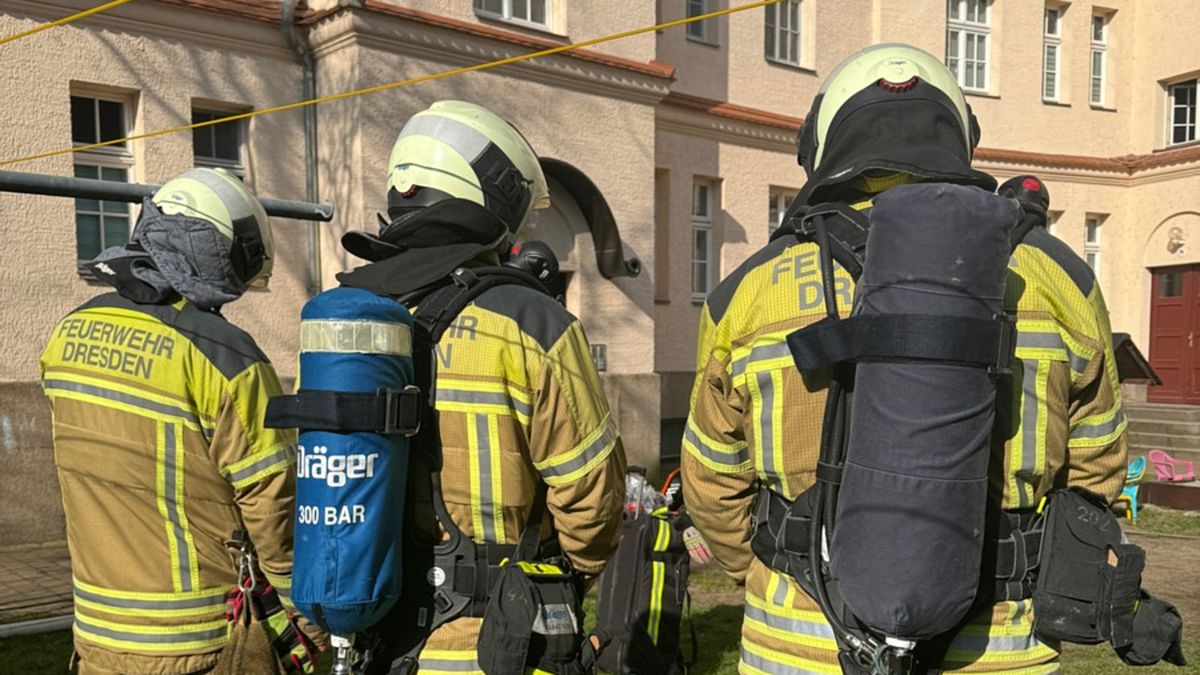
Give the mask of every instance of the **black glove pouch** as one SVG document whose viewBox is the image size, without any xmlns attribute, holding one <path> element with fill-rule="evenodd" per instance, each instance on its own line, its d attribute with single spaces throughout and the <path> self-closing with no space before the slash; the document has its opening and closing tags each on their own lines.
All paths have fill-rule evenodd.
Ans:
<svg viewBox="0 0 1200 675">
<path fill-rule="evenodd" d="M 1069 488 L 1048 494 L 1040 563 L 1033 600 L 1036 634 L 1040 639 L 1085 644 L 1109 642 L 1124 662 L 1135 665 L 1147 665 L 1162 660 L 1182 665 L 1183 658 L 1180 645 L 1181 621 L 1175 607 L 1152 598 L 1141 587 L 1141 577 L 1145 562 L 1145 551 L 1134 544 L 1124 542 L 1119 522 L 1100 496 L 1079 488 Z"/>
<path fill-rule="evenodd" d="M 1132 622 L 1132 640 L 1128 646 L 1116 648 L 1116 653 L 1126 664 L 1138 666 L 1143 665 L 1151 665 L 1161 660 L 1179 666 L 1186 666 L 1181 644 L 1182 637 L 1182 620 L 1176 608 L 1169 603 L 1157 599 L 1142 591 Z"/>
<path fill-rule="evenodd" d="M 585 641 L 582 632 L 582 607 L 575 577 L 562 565 L 548 563 L 508 562 L 491 588 L 477 645 L 478 661 L 481 670 L 488 675 L 512 675 L 533 667 L 558 675 L 582 675 L 585 671 L 581 661 L 581 647 Z"/>
</svg>

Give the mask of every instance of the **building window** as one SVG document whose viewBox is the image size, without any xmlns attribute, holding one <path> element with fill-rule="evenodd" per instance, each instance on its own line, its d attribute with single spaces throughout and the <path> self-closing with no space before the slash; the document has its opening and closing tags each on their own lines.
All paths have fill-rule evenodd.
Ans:
<svg viewBox="0 0 1200 675">
<path fill-rule="evenodd" d="M 1085 242 L 1084 251 L 1087 264 L 1098 274 L 1100 270 L 1101 238 L 1101 228 L 1104 217 L 1097 215 L 1088 215 L 1085 220 Z"/>
<path fill-rule="evenodd" d="M 966 90 L 984 92 L 988 86 L 988 62 L 990 22 L 990 0 L 948 0 L 947 17 L 946 64 L 955 75 L 961 87 Z"/>
<path fill-rule="evenodd" d="M 800 66 L 800 0 L 785 0 L 782 3 L 765 6 L 765 55 L 768 60 L 796 66 Z"/>
<path fill-rule="evenodd" d="M 1197 93 L 1198 79 L 1175 84 L 1168 86 L 1168 112 L 1169 116 L 1167 126 L 1168 132 L 1167 145 L 1191 142 L 1197 140 Z"/>
<path fill-rule="evenodd" d="M 123 245 L 128 242 L 130 231 L 130 208 L 127 203 L 87 199 L 75 199 L 75 212 L 77 259 L 81 261 L 94 259 L 105 248 Z M 72 140 L 78 146 L 124 138 L 130 127 L 130 113 L 132 106 L 128 99 L 117 96 L 88 94 L 70 96 Z M 73 175 L 78 178 L 124 182 L 129 181 L 133 160 L 126 143 L 122 142 L 101 148 L 96 148 L 75 153 Z"/>
<path fill-rule="evenodd" d="M 1164 298 L 1175 297 L 1179 297 L 1183 295 L 1183 271 L 1169 271 L 1159 273 L 1160 281 L 1160 288 L 1159 297 Z"/>
<path fill-rule="evenodd" d="M 716 27 L 715 18 L 701 21 L 696 21 L 686 24 L 686 33 L 687 39 L 716 45 Z M 710 5 L 713 0 L 686 0 L 686 17 L 691 18 L 703 15 L 711 11 Z"/>
<path fill-rule="evenodd" d="M 1105 105 L 1106 91 L 1106 84 L 1105 80 L 1106 68 L 1107 33 L 1107 17 L 1100 15 L 1095 15 L 1092 19 L 1091 40 L 1090 101 L 1092 105 L 1101 106 Z"/>
<path fill-rule="evenodd" d="M 244 162 L 245 120 L 234 121 L 201 127 L 193 129 L 194 164 L 199 167 L 224 168 L 244 179 L 245 175 Z M 192 124 L 205 122 L 226 117 L 234 113 L 206 111 L 193 109 Z"/>
<path fill-rule="evenodd" d="M 712 266 L 713 258 L 713 233 L 712 229 L 714 208 L 714 187 L 712 183 L 703 181 L 694 182 L 691 215 L 692 243 L 692 253 L 691 257 L 692 275 L 691 295 L 694 301 L 703 301 L 711 290 L 713 274 Z"/>
<path fill-rule="evenodd" d="M 789 188 L 771 187 L 769 191 L 768 230 L 769 235 L 774 233 L 782 225 L 785 214 L 793 199 L 795 198 L 797 191 Z"/>
<path fill-rule="evenodd" d="M 1060 78 L 1059 69 L 1061 42 L 1060 22 L 1061 16 L 1061 10 L 1057 8 L 1046 8 L 1044 22 L 1043 77 L 1043 99 L 1047 101 L 1057 101 L 1059 97 Z"/>
<path fill-rule="evenodd" d="M 493 18 L 520 24 L 528 24 L 538 28 L 545 29 L 549 24 L 549 12 L 548 8 L 549 0 L 474 0 L 474 6 L 477 14 Z"/>
</svg>

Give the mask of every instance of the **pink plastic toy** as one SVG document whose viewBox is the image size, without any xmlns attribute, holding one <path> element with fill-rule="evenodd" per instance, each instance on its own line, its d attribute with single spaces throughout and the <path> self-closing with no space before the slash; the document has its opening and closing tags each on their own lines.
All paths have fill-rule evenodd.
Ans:
<svg viewBox="0 0 1200 675">
<path fill-rule="evenodd" d="M 1195 471 L 1193 462 L 1175 459 L 1165 451 L 1160 449 L 1150 450 L 1146 457 L 1154 466 L 1157 480 L 1161 482 L 1182 482 L 1195 480 Z"/>
</svg>

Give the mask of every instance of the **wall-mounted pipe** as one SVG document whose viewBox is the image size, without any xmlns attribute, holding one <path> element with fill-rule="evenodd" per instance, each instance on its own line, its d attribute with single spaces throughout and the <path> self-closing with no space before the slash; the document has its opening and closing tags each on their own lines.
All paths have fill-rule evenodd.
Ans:
<svg viewBox="0 0 1200 675">
<path fill-rule="evenodd" d="M 299 57 L 303 69 L 302 82 L 302 100 L 316 99 L 316 78 L 315 59 L 307 38 L 295 24 L 295 12 L 300 0 L 285 0 L 282 4 L 282 28 L 286 40 Z M 319 201 L 319 183 L 317 149 L 317 105 L 303 108 L 304 122 L 306 199 L 311 202 Z M 307 243 L 308 291 L 311 297 L 322 291 L 320 244 L 320 231 L 316 223 L 309 223 L 307 231 Z"/>
<path fill-rule="evenodd" d="M 19 172 L 0 171 L 0 192 L 7 192 L 65 197 L 95 199 L 118 202 L 139 203 L 145 198 L 153 195 L 161 186 Z M 268 215 L 308 221 L 314 221 L 311 226 L 318 227 L 315 221 L 326 222 L 332 220 L 335 206 L 327 204 L 259 198 Z"/>
</svg>

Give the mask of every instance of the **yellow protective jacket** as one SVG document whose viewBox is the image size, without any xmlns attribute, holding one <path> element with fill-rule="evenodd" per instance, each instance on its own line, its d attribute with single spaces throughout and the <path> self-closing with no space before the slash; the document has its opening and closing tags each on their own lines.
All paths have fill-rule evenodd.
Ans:
<svg viewBox="0 0 1200 675">
<path fill-rule="evenodd" d="M 454 523 L 477 543 L 516 544 L 530 512 L 539 481 L 547 485 L 548 518 L 543 519 L 544 538 L 554 536 L 576 570 L 590 577 L 598 575 L 617 547 L 622 521 L 626 461 L 619 436 L 581 324 L 552 298 L 528 288 L 508 285 L 486 291 L 462 312 L 437 345 L 436 407 L 438 411 L 444 464 L 441 475 L 446 504 Z M 434 631 L 420 656 L 421 675 L 481 673 L 476 662 L 476 642 L 481 619 L 459 618 Z"/>
<path fill-rule="evenodd" d="M 75 648 L 88 666 L 125 673 L 184 674 L 211 667 L 228 638 L 223 596 L 235 583 L 236 572 L 225 543 L 236 527 L 246 529 L 256 546 L 262 570 L 285 599 L 291 586 L 295 431 L 263 428 L 266 401 L 281 392 L 275 371 L 250 336 L 220 317 L 181 300 L 172 304 L 142 305 L 113 293 L 97 297 L 69 314 L 57 325 L 40 360 L 42 384 L 52 406 L 55 461 L 62 492 L 74 581 Z"/>
<path fill-rule="evenodd" d="M 696 376 L 682 452 L 683 483 L 688 509 L 724 570 L 747 586 L 740 673 L 839 673 L 834 636 L 815 603 L 791 578 L 767 568 L 750 552 L 751 510 L 758 483 L 792 500 L 814 483 L 826 383 L 800 377 L 787 350 L 785 335 L 825 317 L 817 247 L 789 236 L 776 239 L 752 256 L 711 293 L 702 312 Z M 1013 390 L 998 400 L 997 421 L 1006 436 L 1002 468 L 990 477 L 1005 510 L 1034 507 L 1052 486 L 1077 485 L 1115 499 L 1124 481 L 1125 430 L 1107 312 L 1092 271 L 1063 244 L 1043 229 L 1034 229 L 1012 255 L 1004 306 L 1017 317 L 1019 367 L 1014 370 Z M 1033 637 L 1030 602 L 1001 602 L 970 619 L 951 645 L 945 667 L 960 672 L 1044 673 L 1057 671 L 1057 651 Z M 852 302 L 852 281 L 839 270 L 836 282 L 839 310 L 845 315 Z"/>
</svg>

